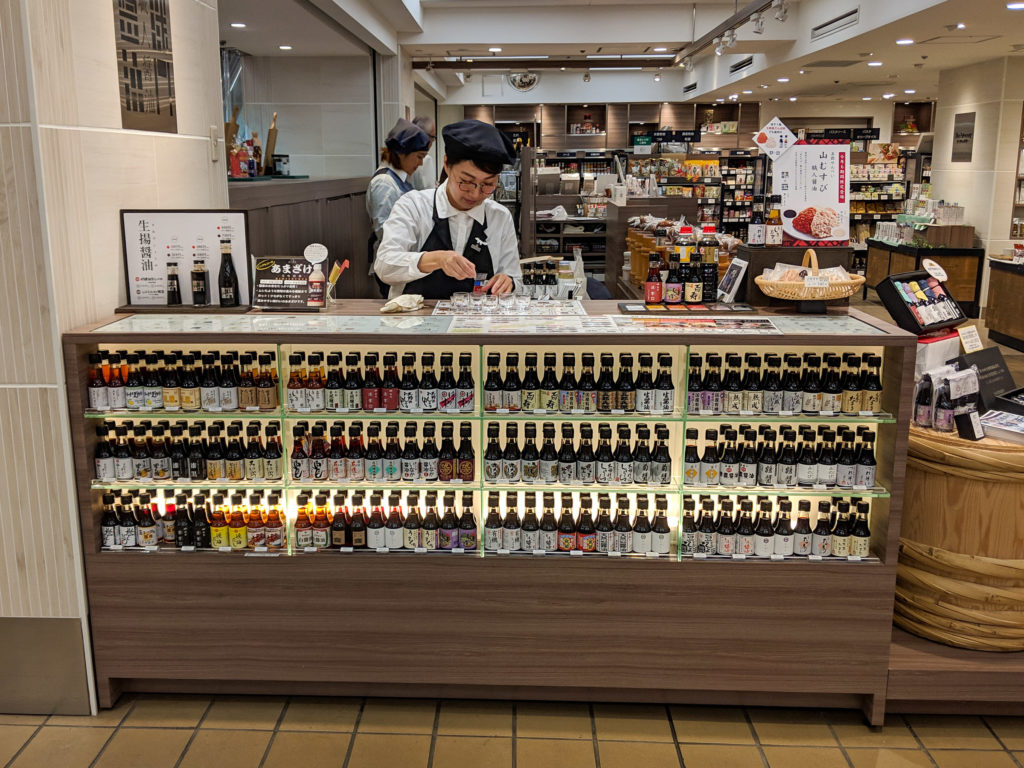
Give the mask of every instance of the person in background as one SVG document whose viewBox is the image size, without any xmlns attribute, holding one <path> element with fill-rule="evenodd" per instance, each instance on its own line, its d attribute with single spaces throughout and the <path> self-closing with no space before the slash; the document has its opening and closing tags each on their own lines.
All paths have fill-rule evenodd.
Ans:
<svg viewBox="0 0 1024 768">
<path fill-rule="evenodd" d="M 383 296 L 387 295 L 388 287 L 376 276 L 375 255 L 381 238 L 384 225 L 394 206 L 401 196 L 414 190 L 409 178 L 421 165 L 431 142 L 430 136 L 420 128 L 404 118 L 400 118 L 388 134 L 381 152 L 381 163 L 372 176 L 366 193 L 366 208 L 372 223 L 372 232 L 368 242 L 368 262 L 370 266 L 370 274 L 374 274 Z"/>
<path fill-rule="evenodd" d="M 512 218 L 508 209 L 490 198 L 495 189 L 502 166 L 514 161 L 511 141 L 492 125 L 475 120 L 465 120 L 446 126 L 442 132 L 445 143 L 444 170 L 446 178 L 437 188 L 411 192 L 398 200 L 383 228 L 383 238 L 377 253 L 376 272 L 379 279 L 390 285 L 390 299 L 405 293 L 422 295 L 428 299 L 450 298 L 453 293 L 473 291 L 476 275 L 482 275 L 482 289 L 495 294 L 509 293 L 515 289 L 514 279 L 521 276 L 518 243 Z"/>
<path fill-rule="evenodd" d="M 433 189 L 437 184 L 437 172 L 433 154 L 430 151 L 436 141 L 436 128 L 435 121 L 427 116 L 418 116 L 413 119 L 413 123 L 422 129 L 430 138 L 430 144 L 427 149 L 427 153 L 420 168 L 416 170 L 411 179 L 414 189 L 420 190 L 425 189 Z"/>
</svg>

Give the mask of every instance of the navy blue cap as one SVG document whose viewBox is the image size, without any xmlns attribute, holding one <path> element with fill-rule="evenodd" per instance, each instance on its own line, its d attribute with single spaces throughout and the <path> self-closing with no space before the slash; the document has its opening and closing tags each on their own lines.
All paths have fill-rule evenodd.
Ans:
<svg viewBox="0 0 1024 768">
<path fill-rule="evenodd" d="M 391 153 L 406 154 L 418 151 L 423 151 L 429 148 L 431 140 L 428 134 L 419 127 L 404 118 L 400 118 L 388 134 L 385 141 L 385 145 Z"/>
<path fill-rule="evenodd" d="M 480 161 L 492 165 L 511 164 L 516 160 L 512 143 L 504 134 L 493 125 L 474 119 L 469 119 L 446 125 L 442 131 L 446 153 L 457 157 Z"/>
</svg>

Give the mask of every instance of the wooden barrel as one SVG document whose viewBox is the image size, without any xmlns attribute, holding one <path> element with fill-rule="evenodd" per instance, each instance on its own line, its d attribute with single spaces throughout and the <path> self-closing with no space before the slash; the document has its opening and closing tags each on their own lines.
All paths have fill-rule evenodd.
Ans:
<svg viewBox="0 0 1024 768">
<path fill-rule="evenodd" d="M 952 646 L 989 651 L 1024 651 L 1024 447 L 995 440 L 965 441 L 956 436 L 911 427 L 908 455 L 906 491 L 901 524 L 900 553 L 894 622 L 909 632 Z"/>
</svg>

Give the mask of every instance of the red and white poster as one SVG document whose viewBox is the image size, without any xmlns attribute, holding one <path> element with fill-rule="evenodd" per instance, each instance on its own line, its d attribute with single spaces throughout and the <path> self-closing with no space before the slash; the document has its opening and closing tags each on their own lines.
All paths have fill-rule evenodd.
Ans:
<svg viewBox="0 0 1024 768">
<path fill-rule="evenodd" d="M 850 213 L 849 199 L 850 149 L 848 141 L 823 139 L 799 141 L 773 163 L 773 188 L 776 194 L 781 195 L 781 213 L 783 225 L 783 245 L 821 247 L 848 245 Z"/>
</svg>

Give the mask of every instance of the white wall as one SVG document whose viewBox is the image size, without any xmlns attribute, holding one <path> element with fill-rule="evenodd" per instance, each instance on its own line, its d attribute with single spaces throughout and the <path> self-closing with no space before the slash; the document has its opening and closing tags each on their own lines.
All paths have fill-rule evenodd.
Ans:
<svg viewBox="0 0 1024 768">
<path fill-rule="evenodd" d="M 278 113 L 277 122 L 278 135 L 274 153 L 290 155 L 291 173 L 320 177 L 345 178 L 369 175 L 376 166 L 371 60 L 369 56 L 345 57 L 276 57 L 246 57 L 243 66 L 243 108 L 238 118 L 250 131 L 256 130 L 264 143 L 274 111 Z"/>
<path fill-rule="evenodd" d="M 967 223 L 974 225 L 980 242 L 988 253 L 999 253 L 1013 241 L 1009 240 L 1024 94 L 1024 59 L 1007 57 L 940 72 L 932 169 L 933 196 L 965 205 Z M 951 162 L 953 125 L 956 113 L 976 112 L 972 162 Z M 987 273 L 982 296 L 987 299 Z"/>
</svg>

